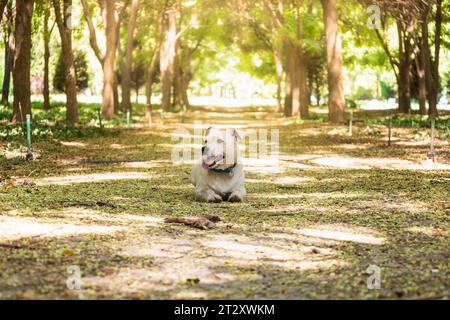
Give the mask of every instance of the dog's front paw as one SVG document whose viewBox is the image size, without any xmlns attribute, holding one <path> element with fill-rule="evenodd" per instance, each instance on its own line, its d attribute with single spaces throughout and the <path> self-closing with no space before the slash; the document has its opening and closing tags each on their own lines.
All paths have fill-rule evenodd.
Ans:
<svg viewBox="0 0 450 320">
<path fill-rule="evenodd" d="M 243 198 L 240 194 L 236 193 L 232 193 L 228 199 L 229 202 L 242 202 L 243 200 Z"/>
<path fill-rule="evenodd" d="M 213 203 L 217 203 L 222 202 L 222 197 L 219 195 L 215 193 L 210 193 L 206 198 L 206 202 Z"/>
</svg>

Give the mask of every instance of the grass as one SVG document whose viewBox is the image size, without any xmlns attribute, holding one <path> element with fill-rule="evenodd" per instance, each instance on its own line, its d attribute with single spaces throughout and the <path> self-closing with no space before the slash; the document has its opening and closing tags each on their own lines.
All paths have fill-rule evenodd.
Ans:
<svg viewBox="0 0 450 320">
<path fill-rule="evenodd" d="M 62 109 L 54 113 L 55 124 L 47 124 L 52 135 L 37 134 L 34 145 L 37 161 L 25 162 L 21 133 L 0 138 L 0 242 L 0 299 L 59 298 L 65 299 L 110 298 L 156 299 L 163 298 L 261 299 L 266 298 L 302 299 L 330 298 L 341 299 L 413 299 L 449 299 L 448 282 L 450 274 L 449 182 L 450 152 L 447 141 L 440 136 L 436 145 L 439 165 L 431 169 L 421 164 L 428 150 L 426 140 L 415 140 L 416 131 L 422 128 L 396 128 L 394 146 L 386 147 L 386 131 L 382 117 L 374 117 L 373 123 L 355 123 L 354 136 L 348 137 L 345 126 L 333 127 L 319 119 L 287 123 L 279 116 L 255 108 L 231 113 L 223 109 L 198 108 L 187 114 L 182 124 L 179 114 L 167 114 L 164 124 L 157 117 L 151 129 L 140 123 L 143 107 L 136 106 L 135 121 L 131 128 L 106 123 L 104 130 L 89 121 L 97 106 L 82 106 L 82 125 L 76 128 L 64 127 Z M 171 133 L 176 129 L 184 128 L 191 131 L 194 119 L 213 124 L 245 123 L 246 128 L 270 127 L 280 129 L 280 171 L 271 172 L 269 167 L 248 164 L 246 173 L 248 197 L 244 203 L 203 204 L 195 201 L 189 179 L 190 165 L 173 166 L 170 160 L 172 149 Z M 223 220 L 216 229 L 205 231 L 164 223 L 163 218 L 170 216 L 191 216 L 204 214 L 219 215 Z M 381 268 L 381 290 L 371 290 L 367 288 L 368 268 L 371 264 Z M 66 282 L 72 280 L 69 266 L 79 266 L 82 279 L 82 290 L 69 290 Z M 368 125 L 378 128 L 379 134 L 363 134 Z M 44 122 L 51 116 L 38 112 L 35 122 Z M 98 201 L 108 202 L 111 206 L 95 205 Z"/>
</svg>

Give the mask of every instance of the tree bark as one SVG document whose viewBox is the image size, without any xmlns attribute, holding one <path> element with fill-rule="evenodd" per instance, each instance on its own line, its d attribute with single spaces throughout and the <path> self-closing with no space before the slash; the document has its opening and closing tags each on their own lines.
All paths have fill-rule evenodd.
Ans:
<svg viewBox="0 0 450 320">
<path fill-rule="evenodd" d="M 295 51 L 291 42 L 289 39 L 284 39 L 283 44 L 284 53 L 285 57 L 285 66 L 286 64 L 285 71 L 286 75 L 285 80 L 285 94 L 284 109 L 284 113 L 285 117 L 291 117 L 293 114 L 293 105 L 294 83 L 295 79 L 294 77 L 295 73 L 294 73 L 296 61 L 295 60 Z"/>
<path fill-rule="evenodd" d="M 162 101 L 161 106 L 164 111 L 171 109 L 171 91 L 174 78 L 174 66 L 176 50 L 177 31 L 176 18 L 177 12 L 174 6 L 168 10 L 164 13 L 163 26 L 163 42 L 161 46 L 160 59 L 161 78 L 162 88 Z"/>
<path fill-rule="evenodd" d="M 418 48 L 419 51 L 416 54 L 415 60 L 418 77 L 419 86 L 418 91 L 419 112 L 422 116 L 427 114 L 426 102 L 427 104 L 427 92 L 426 71 L 425 50 L 422 48 Z M 421 35 L 420 42 L 422 42 L 423 35 Z"/>
<path fill-rule="evenodd" d="M 181 59 L 181 42 L 177 38 L 175 47 L 176 47 L 175 51 L 175 55 L 173 69 L 174 70 L 173 77 L 173 107 L 175 111 L 181 110 L 183 108 L 182 101 L 182 82 L 183 72 L 180 59 Z"/>
<path fill-rule="evenodd" d="M 299 49 L 297 45 L 292 44 L 294 49 L 292 55 L 293 55 L 292 74 L 292 107 L 291 116 L 298 117 L 300 112 L 301 90 L 301 79 L 300 71 L 300 62 Z"/>
<path fill-rule="evenodd" d="M 122 72 L 122 110 L 132 110 L 131 99 L 131 89 L 132 85 L 131 74 L 133 58 L 134 42 L 134 36 L 140 2 L 139 0 L 132 0 L 130 11 L 130 15 L 128 23 L 128 30 L 126 47 L 125 54 L 125 61 L 123 65 Z"/>
<path fill-rule="evenodd" d="M 59 30 L 61 41 L 65 78 L 66 109 L 67 110 L 66 115 L 68 121 L 72 124 L 78 123 L 79 121 L 77 96 L 76 79 L 76 73 L 74 61 L 74 56 L 72 46 L 72 30 L 70 24 L 71 18 L 70 9 L 72 5 L 72 0 L 63 0 L 62 7 L 60 0 L 53 0 L 53 6 L 54 6 L 56 22 Z M 62 15 L 61 10 L 63 11 L 64 16 Z"/>
<path fill-rule="evenodd" d="M 299 102 L 300 109 L 299 111 L 301 119 L 307 119 L 309 116 L 309 100 L 308 77 L 308 64 L 306 52 L 304 52 L 303 48 L 299 47 L 298 49 L 299 61 L 299 66 L 298 70 L 299 80 L 300 93 Z"/>
<path fill-rule="evenodd" d="M 5 9 L 8 3 L 8 0 L 1 0 L 0 3 L 0 24 L 1 24 L 3 17 Z"/>
<path fill-rule="evenodd" d="M 49 26 L 48 26 L 50 14 L 49 8 L 47 6 L 44 13 L 44 28 L 43 32 L 44 46 L 44 72 L 43 95 L 43 100 L 44 98 L 43 109 L 48 111 L 50 108 L 50 88 L 49 81 L 50 83 L 49 71 L 50 49 L 50 44 L 49 46 L 51 32 L 50 34 Z"/>
<path fill-rule="evenodd" d="M 116 8 L 116 1 L 107 0 L 103 7 L 103 16 L 105 17 L 106 51 L 104 59 L 104 78 L 103 97 L 102 116 L 106 119 L 110 119 L 114 117 L 115 111 L 115 96 L 114 92 L 115 84 L 115 59 L 117 47 L 117 34 L 116 29 L 117 25 Z"/>
<path fill-rule="evenodd" d="M 398 111 L 401 113 L 408 113 L 411 108 L 411 104 L 410 81 L 410 65 L 404 58 L 400 58 L 399 73 L 398 91 L 399 99 L 399 107 Z"/>
<path fill-rule="evenodd" d="M 152 96 L 153 92 L 152 90 L 153 84 L 155 80 L 157 68 L 159 60 L 159 46 L 156 46 L 155 50 L 153 53 L 152 59 L 149 67 L 147 71 L 146 93 L 146 102 L 147 116 L 151 116 L 152 106 Z"/>
<path fill-rule="evenodd" d="M 343 85 L 342 58 L 341 36 L 339 31 L 337 9 L 337 0 L 322 0 L 324 22 L 326 37 L 327 56 L 328 78 L 328 84 L 329 94 L 328 98 L 329 120 L 333 123 L 343 123 L 345 120 L 345 103 Z"/>
<path fill-rule="evenodd" d="M 15 45 L 14 41 L 13 24 L 13 12 L 12 3 L 9 3 L 7 10 L 7 30 L 5 40 L 5 48 L 4 73 L 2 89 L 2 104 L 9 104 L 9 97 L 11 78 L 11 74 L 13 66 L 14 60 Z"/>
<path fill-rule="evenodd" d="M 275 48 L 274 50 L 273 48 L 273 54 L 275 63 L 276 71 L 277 92 L 276 94 L 277 104 L 277 112 L 282 112 L 283 110 L 281 92 L 282 94 L 282 86 L 283 70 L 282 55 L 279 49 Z"/>
<path fill-rule="evenodd" d="M 97 58 L 102 66 L 104 79 L 102 97 L 103 95 L 102 110 L 102 116 L 106 119 L 110 119 L 114 117 L 118 100 L 117 80 L 115 70 L 115 58 L 118 45 L 118 36 L 119 16 L 117 13 L 115 0 L 97 0 L 100 6 L 102 11 L 103 24 L 105 25 L 106 49 L 106 54 L 102 53 L 98 44 L 96 33 L 96 29 L 94 25 L 87 0 L 81 0 L 85 18 L 89 31 L 89 36 L 90 44 Z"/>
<path fill-rule="evenodd" d="M 16 7 L 15 32 L 15 49 L 13 73 L 13 82 L 14 86 L 13 91 L 14 97 L 12 122 L 15 123 L 19 122 L 24 124 L 26 114 L 31 114 L 31 97 L 30 80 L 31 42 L 32 20 L 34 5 L 34 0 L 16 0 Z"/>
<path fill-rule="evenodd" d="M 434 118 L 438 117 L 438 111 L 437 107 L 440 83 L 439 69 L 440 57 L 441 40 L 442 26 L 442 0 L 437 0 L 436 3 L 435 34 L 434 45 L 434 60 L 431 55 L 431 51 L 430 46 L 428 39 L 428 23 L 423 23 L 423 33 L 425 32 L 426 36 L 424 36 L 424 42 L 423 44 L 425 52 L 425 58 L 427 62 L 427 84 L 428 92 L 429 114 L 430 118 Z"/>
<path fill-rule="evenodd" d="M 399 101 L 398 112 L 403 113 L 408 113 L 411 109 L 411 89 L 410 85 L 411 81 L 411 68 L 412 64 L 411 57 L 411 47 L 409 35 L 407 33 L 406 29 L 403 25 L 403 21 L 397 20 L 397 27 L 399 46 L 399 54 L 398 89 Z"/>
</svg>

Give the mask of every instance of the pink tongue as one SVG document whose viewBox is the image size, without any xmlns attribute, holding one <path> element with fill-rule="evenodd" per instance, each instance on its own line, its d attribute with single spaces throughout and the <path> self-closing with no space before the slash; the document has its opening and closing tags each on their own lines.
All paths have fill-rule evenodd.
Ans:
<svg viewBox="0 0 450 320">
<path fill-rule="evenodd" d="M 203 161 L 202 166 L 204 169 L 207 169 L 211 166 L 206 163 L 204 162 Z"/>
</svg>

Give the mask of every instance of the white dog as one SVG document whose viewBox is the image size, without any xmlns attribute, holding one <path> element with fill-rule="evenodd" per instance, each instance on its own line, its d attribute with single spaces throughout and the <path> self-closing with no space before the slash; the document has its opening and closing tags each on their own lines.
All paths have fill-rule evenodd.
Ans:
<svg viewBox="0 0 450 320">
<path fill-rule="evenodd" d="M 208 202 L 220 202 L 224 200 L 232 202 L 242 202 L 246 194 L 244 172 L 242 163 L 239 159 L 238 144 L 240 137 L 237 131 L 233 129 L 222 130 L 215 128 L 210 128 L 206 131 L 205 138 L 205 145 L 202 149 L 202 160 L 194 165 L 191 174 L 191 180 L 195 188 L 195 195 L 197 200 Z"/>
</svg>

